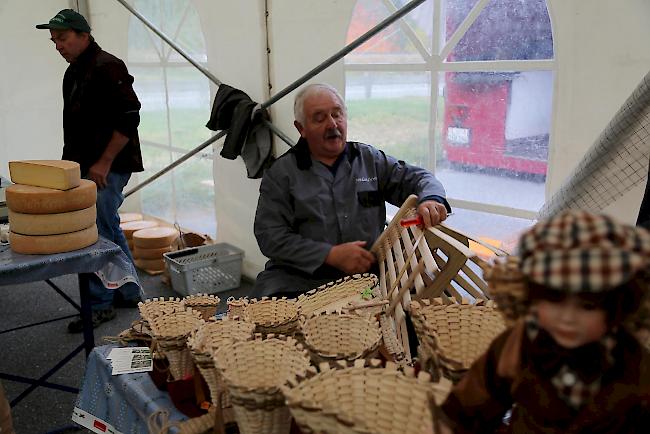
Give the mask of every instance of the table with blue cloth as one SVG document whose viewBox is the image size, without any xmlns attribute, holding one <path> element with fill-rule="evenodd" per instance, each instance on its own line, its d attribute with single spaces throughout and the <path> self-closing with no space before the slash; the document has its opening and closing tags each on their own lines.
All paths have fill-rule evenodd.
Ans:
<svg viewBox="0 0 650 434">
<path fill-rule="evenodd" d="M 85 374 L 81 389 L 73 413 L 73 420 L 77 423 L 96 432 L 112 432 L 140 434 L 148 432 L 147 422 L 150 416 L 160 411 L 167 411 L 169 415 L 169 422 L 179 422 L 189 418 L 176 409 L 170 398 L 168 393 L 158 389 L 148 373 L 121 374 L 113 376 L 111 363 L 107 357 L 114 345 L 98 346 L 93 350 L 87 360 Z"/>
<path fill-rule="evenodd" d="M 120 255 L 125 255 L 117 245 L 101 237 L 96 243 L 85 248 L 69 252 L 46 255 L 29 255 L 14 253 L 7 244 L 0 245 L 0 286 L 26 283 L 38 281 L 44 281 L 80 312 L 83 323 L 83 343 L 38 379 L 33 379 L 6 373 L 0 373 L 0 379 L 29 384 L 31 385 L 10 403 L 12 407 L 16 405 L 37 387 L 44 387 L 78 394 L 78 389 L 45 381 L 84 349 L 87 357 L 91 352 L 94 346 L 94 337 L 92 323 L 92 316 L 88 285 L 89 275 L 99 270 L 107 264 L 120 259 Z M 53 283 L 49 279 L 68 274 L 78 274 L 80 297 L 80 306 Z M 71 315 L 19 326 L 1 331 L 2 334 L 72 317 Z"/>
</svg>

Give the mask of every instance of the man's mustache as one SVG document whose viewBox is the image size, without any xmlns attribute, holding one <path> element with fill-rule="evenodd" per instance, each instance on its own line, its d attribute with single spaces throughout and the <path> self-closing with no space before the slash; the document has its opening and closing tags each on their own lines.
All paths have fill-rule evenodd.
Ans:
<svg viewBox="0 0 650 434">
<path fill-rule="evenodd" d="M 326 131 L 325 136 L 326 139 L 338 138 L 342 137 L 342 133 L 336 128 L 332 129 L 330 129 Z"/>
</svg>

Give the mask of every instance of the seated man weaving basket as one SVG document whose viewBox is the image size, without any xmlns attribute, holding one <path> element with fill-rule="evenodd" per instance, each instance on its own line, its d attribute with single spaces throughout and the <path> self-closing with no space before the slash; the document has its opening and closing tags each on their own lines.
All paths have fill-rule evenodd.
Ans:
<svg viewBox="0 0 650 434">
<path fill-rule="evenodd" d="M 301 136 L 296 146 L 279 158 L 265 174 L 262 180 L 254 227 L 254 231 L 262 253 L 269 258 L 264 270 L 258 275 L 253 295 L 257 297 L 279 295 L 294 297 L 322 284 L 347 275 L 371 271 L 376 259 L 368 250 L 383 230 L 386 218 L 385 201 L 398 206 L 412 193 L 419 197 L 418 212 L 427 228 L 444 220 L 451 209 L 445 197 L 445 191 L 441 183 L 429 172 L 396 159 L 367 144 L 347 141 L 347 111 L 342 97 L 332 86 L 321 84 L 311 84 L 298 91 L 294 105 L 295 125 Z"/>
</svg>

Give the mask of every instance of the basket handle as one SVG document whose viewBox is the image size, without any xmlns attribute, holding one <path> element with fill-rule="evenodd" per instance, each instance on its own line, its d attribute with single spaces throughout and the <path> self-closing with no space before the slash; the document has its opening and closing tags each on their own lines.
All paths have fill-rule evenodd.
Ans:
<svg viewBox="0 0 650 434">
<path fill-rule="evenodd" d="M 166 253 L 166 256 L 171 259 L 192 255 L 198 253 L 198 248 L 190 248 L 192 249 L 187 249 L 175 252 Z"/>
</svg>

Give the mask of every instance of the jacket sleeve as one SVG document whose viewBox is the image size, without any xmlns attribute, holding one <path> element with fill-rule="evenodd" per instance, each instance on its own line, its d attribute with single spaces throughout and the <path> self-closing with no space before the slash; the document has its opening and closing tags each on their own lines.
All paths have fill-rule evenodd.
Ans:
<svg viewBox="0 0 650 434">
<path fill-rule="evenodd" d="M 323 264 L 332 246 L 328 243 L 315 241 L 301 236 L 295 229 L 295 218 L 288 187 L 282 184 L 275 179 L 271 170 L 264 175 L 261 185 L 254 225 L 254 232 L 262 253 L 273 260 L 275 264 L 290 266 L 310 274 Z"/>
<path fill-rule="evenodd" d="M 418 203 L 433 197 L 441 199 L 448 212 L 451 212 L 451 208 L 446 199 L 446 193 L 442 184 L 433 174 L 426 170 L 412 165 L 385 154 L 383 151 L 373 148 L 375 160 L 380 186 L 386 201 L 398 207 L 407 199 L 409 195 L 414 194 L 418 196 Z"/>
<path fill-rule="evenodd" d="M 475 362 L 457 385 L 455 385 L 441 408 L 444 421 L 453 429 L 456 434 L 485 433 L 492 433 L 501 425 L 503 417 L 512 404 L 512 400 L 510 396 L 510 383 L 497 375 L 497 365 L 502 348 L 508 332 L 506 332 L 493 341 L 487 352 Z"/>
<path fill-rule="evenodd" d="M 112 121 L 113 119 L 114 129 L 128 137 L 135 137 L 140 120 L 139 112 L 141 105 L 133 88 L 134 77 L 129 74 L 124 62 L 118 60 L 101 65 L 97 72 L 105 86 L 105 90 L 107 97 L 107 104 L 110 104 Z"/>
</svg>

